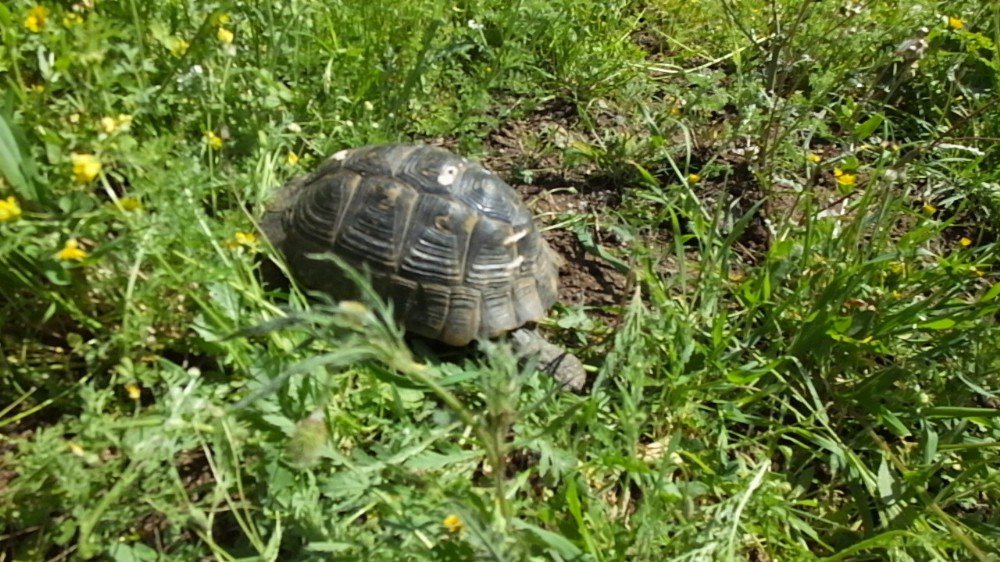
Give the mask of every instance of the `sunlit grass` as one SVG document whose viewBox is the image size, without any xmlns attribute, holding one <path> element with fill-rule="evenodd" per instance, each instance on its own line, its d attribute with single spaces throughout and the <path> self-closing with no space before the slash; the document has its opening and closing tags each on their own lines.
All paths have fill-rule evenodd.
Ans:
<svg viewBox="0 0 1000 562">
<path fill-rule="evenodd" d="M 254 3 L 14 2 L 0 6 L 0 440 L 0 559 L 231 560 L 425 559 L 430 560 L 989 560 L 1000 554 L 1000 375 L 996 236 L 1000 206 L 1000 111 L 996 8 L 980 2 L 881 3 L 613 1 Z M 529 183 L 547 233 L 585 251 L 588 263 L 568 263 L 569 276 L 605 267 L 622 278 L 599 307 L 562 303 L 543 327 L 588 363 L 591 379 L 584 393 L 569 394 L 516 359 L 503 341 L 483 343 L 481 354 L 444 353 L 405 339 L 377 295 L 342 303 L 317 302 L 297 289 L 262 288 L 257 270 L 275 255 L 256 224 L 276 188 L 339 148 L 401 139 L 446 144 L 469 156 L 493 159 L 510 182 Z"/>
</svg>

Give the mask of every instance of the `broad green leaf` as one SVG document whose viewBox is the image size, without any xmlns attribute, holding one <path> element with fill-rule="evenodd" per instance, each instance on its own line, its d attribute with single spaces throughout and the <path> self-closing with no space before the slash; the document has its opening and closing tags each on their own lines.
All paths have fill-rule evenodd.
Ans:
<svg viewBox="0 0 1000 562">
<path fill-rule="evenodd" d="M 0 114 L 0 173 L 22 197 L 32 200 L 37 200 L 36 195 L 30 188 L 27 180 L 22 171 L 23 158 L 13 133 L 4 116 Z"/>
<path fill-rule="evenodd" d="M 896 415 L 896 414 L 883 406 L 879 408 L 879 417 L 883 423 L 887 428 L 898 436 L 903 437 L 907 437 L 911 435 L 910 431 Z"/>
<path fill-rule="evenodd" d="M 515 528 L 526 532 L 534 536 L 538 541 L 552 549 L 561 556 L 566 559 L 574 559 L 582 556 L 583 552 L 568 539 L 556 533 L 541 528 L 521 520 L 515 519 L 512 523 Z"/>
<path fill-rule="evenodd" d="M 585 227 L 576 229 L 577 236 L 584 247 L 587 251 L 597 255 L 621 272 L 626 273 L 631 270 L 630 266 L 624 261 L 614 255 L 595 240 L 592 231 Z"/>
<path fill-rule="evenodd" d="M 894 480 L 888 466 L 887 460 L 883 457 L 878 469 L 877 478 L 877 487 L 880 497 L 884 500 L 891 499 L 894 494 L 893 488 Z"/>
<path fill-rule="evenodd" d="M 987 302 L 992 300 L 996 298 L 1000 293 L 1000 282 L 993 285 L 983 296 L 980 300 L 980 302 Z"/>
<path fill-rule="evenodd" d="M 872 116 L 855 128 L 854 134 L 857 139 L 862 140 L 867 138 L 872 135 L 879 126 L 881 126 L 884 121 L 884 116 L 877 114 Z"/>
<path fill-rule="evenodd" d="M 923 452 L 923 459 L 925 464 L 931 464 L 937 454 L 939 441 L 937 433 L 931 429 L 926 429 L 926 437 Z"/>
<path fill-rule="evenodd" d="M 151 562 L 158 559 L 158 555 L 156 551 L 150 547 L 142 543 L 136 543 L 134 544 L 116 544 L 111 547 L 110 554 L 115 562 Z"/>
<path fill-rule="evenodd" d="M 920 327 L 933 330 L 943 330 L 951 328 L 957 323 L 953 320 L 948 318 L 944 318 L 932 321 L 921 324 Z"/>
</svg>

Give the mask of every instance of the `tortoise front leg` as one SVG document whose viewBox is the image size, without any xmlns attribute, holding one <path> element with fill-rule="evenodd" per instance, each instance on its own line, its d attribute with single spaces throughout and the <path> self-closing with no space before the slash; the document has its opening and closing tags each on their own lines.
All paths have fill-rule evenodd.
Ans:
<svg viewBox="0 0 1000 562">
<path fill-rule="evenodd" d="M 548 373 L 563 387 L 576 392 L 581 390 L 586 381 L 586 374 L 583 364 L 578 358 L 561 347 L 549 342 L 534 329 L 520 328 L 510 333 L 515 350 L 522 355 L 538 357 L 540 369 Z"/>
</svg>

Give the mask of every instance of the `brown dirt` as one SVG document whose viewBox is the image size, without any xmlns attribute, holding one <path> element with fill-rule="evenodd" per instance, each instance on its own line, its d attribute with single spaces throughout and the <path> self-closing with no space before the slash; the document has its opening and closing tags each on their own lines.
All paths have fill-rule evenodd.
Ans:
<svg viewBox="0 0 1000 562">
<path fill-rule="evenodd" d="M 729 205 L 729 213 L 733 221 L 738 220 L 751 210 L 765 196 L 761 187 L 754 176 L 747 161 L 742 158 L 732 158 L 727 161 L 733 172 L 726 178 L 718 182 L 709 181 L 700 187 L 700 195 L 717 200 L 717 204 Z M 780 208 L 783 200 L 779 198 L 770 198 L 756 210 L 743 232 L 735 242 L 735 248 L 748 263 L 754 264 L 760 261 L 770 248 L 772 237 L 768 224 L 768 217 L 784 212 Z"/>
<path fill-rule="evenodd" d="M 193 502 L 197 502 L 201 500 L 215 482 L 209 463 L 202 449 L 193 449 L 180 454 L 175 461 L 184 489 L 189 495 L 188 499 Z M 138 520 L 134 529 L 143 543 L 155 549 L 159 552 L 164 552 L 164 546 L 161 539 L 163 534 L 170 529 L 171 523 L 165 514 L 155 511 L 147 513 Z M 185 528 L 181 533 L 181 538 L 175 540 L 194 539 L 193 533 Z"/>
<path fill-rule="evenodd" d="M 576 140 L 586 140 L 574 108 L 565 104 L 551 103 L 537 109 L 523 118 L 507 121 L 489 135 L 486 142 L 487 154 L 483 159 L 484 166 L 496 172 L 513 186 L 543 224 L 550 224 L 569 215 L 592 214 L 599 223 L 602 212 L 621 203 L 621 192 L 612 180 L 599 174 L 593 165 L 567 165 L 561 149 Z M 611 306 L 622 303 L 625 297 L 627 282 L 626 276 L 607 262 L 588 250 L 574 231 L 563 229 L 546 230 L 543 235 L 553 249 L 566 260 L 560 271 L 560 300 L 568 305 L 595 307 Z M 595 243 L 614 246 L 619 242 L 611 235 L 588 225 Z"/>
</svg>

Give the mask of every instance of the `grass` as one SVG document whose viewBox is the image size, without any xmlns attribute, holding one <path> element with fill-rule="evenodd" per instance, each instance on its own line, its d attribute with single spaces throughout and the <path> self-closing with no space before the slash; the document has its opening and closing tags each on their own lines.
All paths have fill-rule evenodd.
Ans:
<svg viewBox="0 0 1000 562">
<path fill-rule="evenodd" d="M 11 0 L 0 12 L 0 560 L 775 560 L 996 560 L 1000 555 L 1000 339 L 997 236 L 1000 207 L 1000 12 L 989 2 L 935 0 L 916 5 L 879 2 L 615 0 L 411 2 L 32 2 Z M 591 369 L 587 391 L 570 395 L 517 361 L 503 342 L 483 343 L 483 354 L 444 353 L 404 338 L 375 294 L 358 303 L 324 303 L 261 287 L 255 271 L 272 253 L 255 225 L 275 188 L 342 147 L 401 140 L 439 142 L 487 162 L 525 194 L 567 262 L 565 284 L 579 289 L 554 310 L 544 329 L 576 352 Z"/>
</svg>

